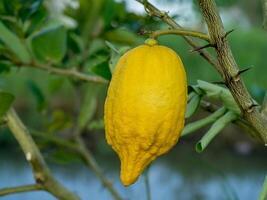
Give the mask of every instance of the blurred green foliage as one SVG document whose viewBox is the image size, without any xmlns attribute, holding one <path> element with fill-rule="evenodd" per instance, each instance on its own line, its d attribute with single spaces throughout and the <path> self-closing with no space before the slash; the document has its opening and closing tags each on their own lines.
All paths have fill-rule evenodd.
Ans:
<svg viewBox="0 0 267 200">
<path fill-rule="evenodd" d="M 62 13 L 55 15 L 55 11 L 50 10 L 46 4 L 54 1 L 42 0 L 1 0 L 0 5 L 0 89 L 11 93 L 16 97 L 15 106 L 21 113 L 27 125 L 49 133 L 56 132 L 63 132 L 71 128 L 76 124 L 86 131 L 92 132 L 98 130 L 103 121 L 103 105 L 106 93 L 107 85 L 83 83 L 77 80 L 50 74 L 33 68 L 19 67 L 23 65 L 31 65 L 31 63 L 42 63 L 46 65 L 63 69 L 75 69 L 89 75 L 101 76 L 105 79 L 110 80 L 116 61 L 127 50 L 144 42 L 145 36 L 137 34 L 143 30 L 155 30 L 161 28 L 167 28 L 162 23 L 148 16 L 130 12 L 126 8 L 127 1 L 118 2 L 113 0 L 80 0 L 78 9 L 66 6 Z M 243 75 L 246 84 L 257 100 L 261 101 L 267 87 L 265 55 L 267 51 L 267 34 L 258 27 L 252 26 L 248 29 L 238 28 L 228 37 L 235 57 L 241 69 L 251 67 L 253 68 Z M 189 45 L 181 38 L 176 36 L 164 36 L 159 39 L 161 44 L 168 46 L 178 52 L 185 64 L 189 84 L 195 84 L 198 79 L 215 82 L 222 80 L 212 66 L 211 66 L 196 53 L 191 53 Z M 225 10 L 237 6 L 245 11 L 249 9 L 253 10 L 246 13 L 252 22 L 257 21 L 254 25 L 260 24 L 259 4 L 240 0 L 230 0 L 226 1 L 217 1 Z M 76 22 L 77 26 L 71 27 L 63 20 L 65 15 L 70 17 Z"/>
</svg>

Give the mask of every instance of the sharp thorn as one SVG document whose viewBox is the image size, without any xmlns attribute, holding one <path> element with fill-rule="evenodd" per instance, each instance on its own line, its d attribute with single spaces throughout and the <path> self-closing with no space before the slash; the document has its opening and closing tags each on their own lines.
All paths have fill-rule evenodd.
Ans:
<svg viewBox="0 0 267 200">
<path fill-rule="evenodd" d="M 254 103 L 250 105 L 247 111 L 247 112 L 251 113 L 253 110 L 253 108 L 258 106 L 260 105 Z"/>
<path fill-rule="evenodd" d="M 189 51 L 193 53 L 194 52 L 199 51 L 206 48 L 212 47 L 216 46 L 215 45 L 208 43 L 210 44 L 207 44 L 203 46 L 197 47 Z"/>
<path fill-rule="evenodd" d="M 227 84 L 223 81 L 214 81 L 216 82 L 212 82 L 210 83 L 221 85 L 225 85 Z"/>
<path fill-rule="evenodd" d="M 253 67 L 248 67 L 248 68 L 240 70 L 238 70 L 240 71 L 236 74 L 239 75 L 251 69 Z"/>
<path fill-rule="evenodd" d="M 231 33 L 235 30 L 234 29 L 230 29 L 232 30 L 227 31 L 223 37 L 224 38 L 225 38 Z"/>
<path fill-rule="evenodd" d="M 253 67 L 248 67 L 248 68 L 241 70 L 239 70 L 237 74 L 233 77 L 230 78 L 230 82 L 233 81 L 235 81 L 236 82 L 240 80 L 240 75 L 245 72 L 251 69 Z"/>
</svg>

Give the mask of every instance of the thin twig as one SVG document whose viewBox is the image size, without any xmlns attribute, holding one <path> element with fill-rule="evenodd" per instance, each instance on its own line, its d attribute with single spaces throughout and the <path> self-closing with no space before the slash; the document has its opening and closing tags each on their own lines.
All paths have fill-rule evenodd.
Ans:
<svg viewBox="0 0 267 200">
<path fill-rule="evenodd" d="M 108 189 L 114 198 L 114 199 L 118 200 L 122 200 L 123 199 L 116 190 L 110 181 L 106 178 L 101 170 L 100 166 L 99 166 L 94 157 L 90 151 L 85 145 L 83 140 L 80 135 L 81 134 L 77 134 L 75 137 L 75 143 L 67 141 L 56 136 L 49 136 L 48 134 L 44 134 L 40 132 L 36 131 L 31 132 L 35 137 L 39 137 L 45 140 L 52 142 L 52 143 L 69 149 L 73 151 L 78 154 L 85 163 L 96 175 L 100 180 L 104 186 Z"/>
<path fill-rule="evenodd" d="M 33 191 L 43 190 L 44 188 L 43 189 L 42 185 L 38 184 L 33 184 L 29 185 L 25 185 L 21 186 L 13 187 L 4 188 L 0 189 L 0 196 L 4 196 L 6 195 L 19 193 Z"/>
<path fill-rule="evenodd" d="M 83 140 L 79 135 L 75 140 L 78 145 L 78 151 L 84 161 L 93 171 L 96 175 L 101 181 L 104 186 L 108 189 L 114 198 L 114 199 L 118 200 L 122 200 L 124 198 L 120 197 L 120 196 L 113 186 L 113 185 L 104 175 L 100 167 L 94 158 L 94 157 L 87 147 L 86 146 Z"/>
<path fill-rule="evenodd" d="M 59 67 L 47 64 L 32 62 L 28 64 L 23 63 L 19 62 L 14 62 L 14 65 L 20 67 L 26 67 L 43 70 L 49 73 L 67 77 L 80 80 L 81 81 L 89 82 L 104 83 L 108 83 L 109 81 L 99 76 L 86 74 L 87 73 L 80 72 L 75 68 L 66 69 L 60 68 Z"/>
<path fill-rule="evenodd" d="M 39 69 L 49 72 L 47 73 L 51 73 L 68 77 L 73 78 L 75 78 L 79 80 L 89 82 L 104 83 L 108 83 L 108 81 L 98 76 L 90 75 L 77 71 L 78 70 L 74 68 L 70 69 L 62 69 L 57 67 L 49 66 L 44 64 L 38 63 L 33 63 L 30 65 L 25 65 L 23 66 L 30 67 Z"/>
<path fill-rule="evenodd" d="M 170 29 L 168 30 L 161 30 L 153 31 L 150 35 L 151 38 L 156 38 L 162 35 L 172 34 L 185 36 L 189 36 L 199 38 L 204 40 L 208 42 L 210 42 L 210 39 L 208 35 L 204 33 L 190 30 L 180 29 Z"/>
<path fill-rule="evenodd" d="M 37 137 L 50 142 L 59 146 L 62 146 L 71 150 L 76 151 L 77 149 L 77 144 L 73 142 L 71 142 L 67 140 L 60 138 L 50 134 L 39 132 L 41 131 L 31 130 L 30 133 L 35 137 Z"/>
</svg>

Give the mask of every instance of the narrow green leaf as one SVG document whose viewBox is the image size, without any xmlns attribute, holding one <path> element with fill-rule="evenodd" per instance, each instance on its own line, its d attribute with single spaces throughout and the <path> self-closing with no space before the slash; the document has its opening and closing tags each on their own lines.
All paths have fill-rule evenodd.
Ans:
<svg viewBox="0 0 267 200">
<path fill-rule="evenodd" d="M 209 124 L 214 122 L 226 112 L 226 108 L 224 107 L 223 107 L 219 109 L 218 110 L 211 114 L 207 117 L 191 123 L 186 125 L 181 135 L 184 136 L 194 132 L 194 131 L 198 130 L 203 127 Z"/>
<path fill-rule="evenodd" d="M 66 53 L 67 48 L 66 31 L 64 27 L 60 25 L 58 25 L 54 27 L 50 27 L 43 30 L 34 35 L 31 40 L 31 46 L 34 53 L 37 58 L 42 61 L 48 61 L 59 62 L 62 60 Z"/>
<path fill-rule="evenodd" d="M 109 43 L 109 45 L 107 46 L 109 46 L 111 50 L 111 54 L 109 62 L 109 68 L 112 74 L 114 70 L 118 61 L 123 54 L 124 54 L 131 48 L 127 46 L 122 47 L 118 49 L 117 49 L 113 46 L 114 45 L 110 46 L 111 43 Z"/>
<path fill-rule="evenodd" d="M 119 28 L 121 29 L 116 29 L 106 32 L 104 36 L 106 40 L 108 40 L 112 42 L 126 44 L 131 45 L 135 45 L 143 43 L 143 39 L 142 39 L 137 35 L 133 32 L 125 28 Z"/>
<path fill-rule="evenodd" d="M 119 49 L 118 51 L 117 47 L 114 46 L 116 45 L 114 45 L 110 42 L 109 41 L 105 41 L 105 44 L 114 52 L 118 54 L 119 54 Z"/>
<path fill-rule="evenodd" d="M 201 99 L 201 98 L 198 94 L 194 93 L 194 95 L 192 95 L 191 99 L 187 105 L 186 114 L 185 113 L 185 118 L 188 118 L 192 116 L 196 111 L 200 103 Z"/>
<path fill-rule="evenodd" d="M 230 111 L 229 111 L 221 117 L 213 124 L 209 130 L 201 139 L 196 145 L 196 151 L 200 153 L 201 152 L 202 152 L 216 135 L 225 127 L 230 123 L 238 118 L 236 114 L 234 112 Z"/>
<path fill-rule="evenodd" d="M 190 102 L 193 97 L 195 96 L 195 92 L 194 91 L 189 93 L 187 98 L 187 102 Z"/>
<path fill-rule="evenodd" d="M 104 120 L 103 119 L 99 119 L 97 120 L 91 121 L 88 126 L 88 129 L 91 130 L 103 130 L 104 128 Z"/>
<path fill-rule="evenodd" d="M 111 74 L 108 63 L 107 61 L 100 63 L 92 67 L 91 68 L 90 70 L 95 74 L 100 76 L 107 80 L 111 80 Z"/>
<path fill-rule="evenodd" d="M 11 63 L 6 61 L 0 61 L 0 74 L 5 72 L 9 72 L 11 67 Z"/>
<path fill-rule="evenodd" d="M 203 90 L 206 94 L 208 98 L 209 97 L 217 100 L 221 100 L 224 104 L 226 108 L 240 115 L 241 113 L 241 112 L 232 95 L 228 89 L 222 87 L 205 81 L 199 80 L 197 80 L 199 88 Z"/>
<path fill-rule="evenodd" d="M 46 102 L 45 97 L 42 91 L 36 83 L 30 80 L 27 83 L 27 85 L 29 89 L 33 95 L 34 99 L 35 98 L 37 105 L 37 109 L 38 111 L 42 111 L 46 106 L 47 105 Z"/>
<path fill-rule="evenodd" d="M 72 126 L 72 118 L 70 114 L 65 112 L 61 110 L 55 110 L 52 115 L 53 115 L 52 118 L 51 122 L 47 125 L 48 131 L 50 133 L 58 132 L 59 131 L 63 130 Z"/>
<path fill-rule="evenodd" d="M 24 63 L 28 63 L 32 60 L 31 59 L 30 55 L 26 47 L 18 37 L 12 32 L 0 21 L 0 40 L 15 54 L 18 58 L 18 59 Z"/>
<path fill-rule="evenodd" d="M 98 87 L 94 87 L 96 86 L 93 84 L 88 84 L 85 92 L 85 96 L 84 96 L 80 110 L 80 113 L 78 119 L 78 125 L 80 129 L 84 129 L 86 126 L 92 119 L 96 111 L 97 105 L 97 99 L 98 91 Z"/>
<path fill-rule="evenodd" d="M 0 120 L 6 112 L 7 112 L 11 105 L 14 100 L 14 96 L 12 94 L 5 92 L 0 92 Z"/>
</svg>

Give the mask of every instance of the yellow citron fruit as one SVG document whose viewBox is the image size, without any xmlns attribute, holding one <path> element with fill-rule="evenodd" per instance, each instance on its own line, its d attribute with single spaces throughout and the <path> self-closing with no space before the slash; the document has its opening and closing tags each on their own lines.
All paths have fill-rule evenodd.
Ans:
<svg viewBox="0 0 267 200">
<path fill-rule="evenodd" d="M 145 44 L 130 50 L 121 57 L 117 64 L 111 80 L 105 104 L 105 128 L 107 141 L 117 153 L 121 162 L 121 169 L 120 176 L 122 183 L 126 186 L 134 183 L 143 171 L 154 159 L 170 150 L 177 142 L 184 125 L 184 119 L 186 107 L 187 95 L 187 87 L 185 71 L 181 60 L 177 54 L 169 48 L 158 45 L 156 40 L 152 39 L 148 39 Z"/>
</svg>

